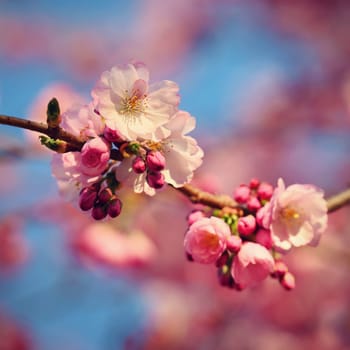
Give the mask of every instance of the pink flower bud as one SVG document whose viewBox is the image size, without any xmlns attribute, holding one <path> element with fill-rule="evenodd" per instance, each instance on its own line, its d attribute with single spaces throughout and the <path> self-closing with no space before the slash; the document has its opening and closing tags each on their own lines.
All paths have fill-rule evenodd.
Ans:
<svg viewBox="0 0 350 350">
<path fill-rule="evenodd" d="M 106 168 L 109 160 L 110 154 L 110 146 L 104 139 L 100 137 L 96 137 L 86 142 L 83 147 L 81 151 L 81 163 L 80 167 L 83 174 L 90 176 L 96 176 L 101 174 Z"/>
<path fill-rule="evenodd" d="M 164 169 L 165 167 L 165 158 L 161 152 L 157 151 L 152 151 L 148 153 L 146 157 L 146 162 L 148 167 L 150 171 L 158 172 Z"/>
<path fill-rule="evenodd" d="M 95 201 L 97 197 L 97 193 L 93 188 L 89 187 L 84 187 L 80 193 L 79 202 L 79 208 L 80 206 L 81 210 L 86 211 L 91 210 L 94 205 Z"/>
<path fill-rule="evenodd" d="M 114 218 L 120 215 L 122 208 L 122 202 L 119 200 L 121 199 L 116 198 L 111 201 L 108 206 L 108 215 L 113 218 Z"/>
<path fill-rule="evenodd" d="M 259 185 L 257 192 L 258 197 L 262 200 L 270 200 L 274 191 L 274 190 L 273 186 L 265 182 L 264 182 Z"/>
<path fill-rule="evenodd" d="M 132 168 L 135 173 L 140 174 L 144 172 L 145 172 L 146 168 L 146 164 L 142 157 L 136 156 L 138 157 L 135 157 L 132 163 Z"/>
<path fill-rule="evenodd" d="M 237 226 L 238 232 L 243 236 L 247 236 L 251 234 L 255 231 L 256 227 L 256 221 L 254 216 L 253 215 L 249 215 L 244 217 L 239 218 Z"/>
<path fill-rule="evenodd" d="M 203 212 L 199 210 L 195 210 L 188 215 L 187 220 L 189 226 L 193 224 L 196 221 L 206 216 L 204 214 Z"/>
<path fill-rule="evenodd" d="M 249 185 L 250 189 L 257 189 L 260 183 L 260 182 L 257 178 L 253 178 L 253 180 L 252 178 Z"/>
<path fill-rule="evenodd" d="M 99 193 L 98 198 L 100 203 L 103 204 L 104 204 L 110 201 L 110 200 L 113 196 L 113 194 L 110 188 L 105 188 Z"/>
<path fill-rule="evenodd" d="M 96 220 L 101 220 L 107 216 L 107 212 L 105 208 L 102 206 L 96 206 L 92 208 L 92 212 L 91 213 L 92 217 Z"/>
<path fill-rule="evenodd" d="M 261 208 L 261 204 L 257 197 L 252 197 L 248 200 L 247 204 L 247 208 L 251 211 L 256 211 Z"/>
<path fill-rule="evenodd" d="M 264 246 L 268 249 L 271 249 L 273 245 L 271 234 L 270 230 L 260 229 L 259 229 L 256 234 L 256 242 Z"/>
<path fill-rule="evenodd" d="M 106 126 L 104 130 L 104 137 L 107 141 L 112 142 L 121 142 L 125 141 L 125 140 L 121 134 L 120 134 L 118 130 L 113 130 Z"/>
<path fill-rule="evenodd" d="M 275 261 L 275 264 L 273 273 L 271 275 L 272 277 L 281 279 L 288 271 L 288 268 L 284 262 L 280 260 L 276 260 L 278 261 Z"/>
<path fill-rule="evenodd" d="M 239 203 L 246 203 L 250 196 L 250 190 L 248 186 L 244 185 L 240 185 L 234 192 L 234 199 Z"/>
<path fill-rule="evenodd" d="M 282 278 L 281 278 L 280 282 L 283 287 L 287 290 L 291 290 L 295 288 L 295 278 L 290 272 L 286 272 Z"/>
<path fill-rule="evenodd" d="M 160 172 L 148 172 L 146 179 L 148 184 L 151 188 L 160 189 L 165 184 L 164 175 Z"/>
<path fill-rule="evenodd" d="M 239 236 L 231 235 L 227 240 L 227 249 L 232 252 L 235 253 L 237 253 L 240 249 L 242 245 L 242 240 Z"/>
</svg>

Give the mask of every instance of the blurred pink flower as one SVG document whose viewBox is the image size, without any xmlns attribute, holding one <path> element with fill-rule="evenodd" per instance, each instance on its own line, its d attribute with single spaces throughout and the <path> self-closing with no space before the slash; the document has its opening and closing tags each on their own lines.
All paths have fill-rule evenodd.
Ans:
<svg viewBox="0 0 350 350">
<path fill-rule="evenodd" d="M 231 235 L 229 226 L 221 219 L 214 217 L 204 218 L 195 221 L 189 228 L 185 237 L 184 244 L 186 252 L 190 254 L 194 261 L 206 264 L 214 263 L 219 258 L 226 248 L 226 241 Z"/>
<path fill-rule="evenodd" d="M 274 262 L 273 258 L 269 252 L 266 248 L 259 244 L 250 242 L 245 242 L 242 246 L 240 250 L 234 259 L 232 266 L 231 272 L 232 276 L 237 284 L 242 288 L 253 286 L 257 284 L 263 280 L 273 271 L 274 267 Z"/>
<path fill-rule="evenodd" d="M 109 71 L 104 72 L 92 93 L 97 109 L 105 120 L 107 125 L 110 129 L 119 131 L 127 140 L 134 140 L 138 137 L 153 133 L 158 127 L 166 123 L 176 111 L 179 100 L 177 84 L 171 81 L 162 81 L 149 86 L 149 73 L 146 67 L 140 63 L 121 66 L 115 66 Z"/>
<path fill-rule="evenodd" d="M 97 176 L 101 174 L 107 167 L 110 155 L 110 144 L 100 137 L 95 137 L 95 138 L 88 140 L 84 145 L 81 151 L 81 158 L 80 169 L 83 174 L 90 176 Z"/>
<path fill-rule="evenodd" d="M 270 223 L 269 227 L 271 231 L 274 247 L 283 252 L 287 251 L 294 246 L 299 247 L 305 245 L 317 245 L 320 239 L 322 233 L 326 230 L 328 217 L 327 214 L 327 205 L 322 191 L 311 185 L 294 184 L 286 188 L 282 179 L 278 179 L 278 186 L 275 190 L 272 198 L 266 209 L 265 216 Z"/>
<path fill-rule="evenodd" d="M 132 267 L 142 266 L 151 263 L 156 256 L 156 248 L 153 242 L 144 234 L 138 231 L 124 233 L 119 231 L 110 224 L 96 223 L 86 227 L 82 232 L 77 235 L 73 244 L 76 251 L 85 262 L 97 262 L 101 263 L 107 267 L 113 268 Z"/>
</svg>

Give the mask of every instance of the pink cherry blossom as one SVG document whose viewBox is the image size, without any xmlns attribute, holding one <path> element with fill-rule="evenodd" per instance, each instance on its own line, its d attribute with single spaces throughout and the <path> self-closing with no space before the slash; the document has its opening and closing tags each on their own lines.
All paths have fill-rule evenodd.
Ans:
<svg viewBox="0 0 350 350">
<path fill-rule="evenodd" d="M 115 66 L 109 71 L 104 72 L 92 93 L 97 109 L 104 119 L 108 127 L 113 130 L 117 130 L 128 140 L 134 140 L 144 135 L 151 134 L 160 126 L 166 123 L 176 111 L 179 102 L 178 89 L 177 84 L 171 81 L 163 81 L 149 85 L 149 73 L 147 69 L 144 65 L 140 64 L 128 64 L 125 66 Z"/>
<path fill-rule="evenodd" d="M 96 137 L 103 134 L 105 126 L 103 119 L 94 110 L 94 106 L 91 102 L 89 105 L 79 105 L 77 104 L 68 109 L 67 111 L 62 114 L 62 120 L 60 126 L 67 131 L 75 135 L 80 137 L 85 140 L 92 137 Z"/>
<path fill-rule="evenodd" d="M 195 119 L 186 112 L 180 111 L 173 116 L 170 122 L 166 124 L 163 128 L 168 130 L 172 133 L 167 137 L 163 138 L 156 138 L 153 140 L 144 140 L 143 144 L 162 153 L 165 158 L 165 168 L 161 172 L 164 176 L 165 182 L 177 187 L 181 187 L 186 183 L 190 182 L 193 176 L 193 172 L 201 165 L 203 156 L 203 151 L 198 145 L 196 140 L 186 134 L 195 128 Z M 147 176 L 145 173 L 137 174 L 132 170 L 132 160 L 125 159 L 116 169 L 116 179 L 124 184 L 128 184 L 133 187 L 136 193 L 140 193 L 144 192 L 151 196 L 156 193 L 155 189 L 150 186 L 147 182 Z"/>
<path fill-rule="evenodd" d="M 261 245 L 256 243 L 250 242 L 245 242 L 242 246 L 239 252 L 235 257 L 232 265 L 231 274 L 234 279 L 236 284 L 238 284 L 240 288 L 244 288 L 256 285 L 262 281 L 273 271 L 274 267 L 274 262 L 273 258 L 267 249 Z"/>
<path fill-rule="evenodd" d="M 110 145 L 103 138 L 97 137 L 87 141 L 84 145 L 81 151 L 81 160 L 80 169 L 83 174 L 90 176 L 97 176 L 101 174 L 107 167 L 110 156 Z"/>
<path fill-rule="evenodd" d="M 85 175 L 80 171 L 81 156 L 81 152 L 69 152 L 61 154 L 54 153 L 51 164 L 53 177 L 54 176 L 57 181 L 60 194 L 68 201 L 74 202 L 78 203 L 79 195 L 80 191 L 85 187 L 95 182 L 98 178 L 98 176 L 93 177 Z"/>
<path fill-rule="evenodd" d="M 194 261 L 206 264 L 214 263 L 219 258 L 226 248 L 226 241 L 230 236 L 231 234 L 229 226 L 221 219 L 214 217 L 203 218 L 196 221 L 190 226 L 186 234 L 184 242 L 185 249 L 188 254 L 190 254 Z"/>
<path fill-rule="evenodd" d="M 311 185 L 294 184 L 286 188 L 282 179 L 278 179 L 278 186 L 275 190 L 269 206 L 268 206 L 265 214 L 267 223 L 270 220 L 270 227 L 272 238 L 275 248 L 283 252 L 287 251 L 293 247 L 298 247 L 306 245 L 317 245 L 322 234 L 327 229 L 327 205 L 322 191 Z"/>
</svg>

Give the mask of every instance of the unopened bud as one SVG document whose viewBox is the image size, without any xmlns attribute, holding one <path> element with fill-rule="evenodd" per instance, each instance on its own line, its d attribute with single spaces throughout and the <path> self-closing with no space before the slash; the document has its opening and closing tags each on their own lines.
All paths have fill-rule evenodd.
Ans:
<svg viewBox="0 0 350 350">
<path fill-rule="evenodd" d="M 83 211 L 87 211 L 93 208 L 95 201 L 97 197 L 97 193 L 93 188 L 89 187 L 84 187 L 80 193 L 79 202 L 79 206 Z"/>
<path fill-rule="evenodd" d="M 146 157 L 146 162 L 148 167 L 150 171 L 158 172 L 164 169 L 165 167 L 165 158 L 161 152 L 157 151 L 152 151 L 148 153 Z"/>
<path fill-rule="evenodd" d="M 102 190 L 101 191 L 98 196 L 99 202 L 102 204 L 104 204 L 110 201 L 110 200 L 113 196 L 113 194 L 110 188 L 107 187 Z"/>
<path fill-rule="evenodd" d="M 260 181 L 256 178 L 252 178 L 250 182 L 249 187 L 252 189 L 257 189 L 260 183 Z"/>
<path fill-rule="evenodd" d="M 261 208 L 261 204 L 257 197 L 252 197 L 248 200 L 247 204 L 247 208 L 251 211 L 256 211 Z"/>
<path fill-rule="evenodd" d="M 247 236 L 251 234 L 255 231 L 256 227 L 256 221 L 254 216 L 253 215 L 249 215 L 244 217 L 239 218 L 237 226 L 238 232 L 243 236 Z"/>
<path fill-rule="evenodd" d="M 61 121 L 60 110 L 58 101 L 56 98 L 52 98 L 49 102 L 47 108 L 47 123 L 49 128 L 58 128 L 59 125 Z"/>
<path fill-rule="evenodd" d="M 237 253 L 240 249 L 242 245 L 242 239 L 238 236 L 234 235 L 232 235 L 226 240 L 227 248 L 228 250 L 234 253 Z"/>
<path fill-rule="evenodd" d="M 146 168 L 146 164 L 142 157 L 138 156 L 133 160 L 132 164 L 132 168 L 135 173 L 140 174 L 145 172 Z"/>
<path fill-rule="evenodd" d="M 203 212 L 199 210 L 195 210 L 188 215 L 187 220 L 189 226 L 193 224 L 196 221 L 206 216 L 204 214 Z"/>
<path fill-rule="evenodd" d="M 271 275 L 272 277 L 281 279 L 288 271 L 288 267 L 287 266 L 283 261 L 279 260 L 275 261 L 275 264 L 273 273 Z"/>
<path fill-rule="evenodd" d="M 258 197 L 262 200 L 270 200 L 272 196 L 274 190 L 273 186 L 265 182 L 264 182 L 259 185 L 257 192 Z"/>
<path fill-rule="evenodd" d="M 234 198 L 237 202 L 242 204 L 245 203 L 246 203 L 250 196 L 250 189 L 248 186 L 244 185 L 240 185 L 234 192 Z"/>
<path fill-rule="evenodd" d="M 102 206 L 98 205 L 94 207 L 93 208 L 91 214 L 94 219 L 97 220 L 101 220 L 107 216 L 107 210 Z"/>
<path fill-rule="evenodd" d="M 287 290 L 291 290 L 295 288 L 295 278 L 290 272 L 286 272 L 280 281 L 281 285 Z"/>
<path fill-rule="evenodd" d="M 165 183 L 164 176 L 161 172 L 148 172 L 146 179 L 148 184 L 151 188 L 158 189 L 162 188 Z"/>
<path fill-rule="evenodd" d="M 122 208 L 122 202 L 117 198 L 116 198 L 112 200 L 111 201 L 108 205 L 108 210 L 107 208 L 108 214 L 111 218 L 114 218 L 120 215 Z"/>
</svg>

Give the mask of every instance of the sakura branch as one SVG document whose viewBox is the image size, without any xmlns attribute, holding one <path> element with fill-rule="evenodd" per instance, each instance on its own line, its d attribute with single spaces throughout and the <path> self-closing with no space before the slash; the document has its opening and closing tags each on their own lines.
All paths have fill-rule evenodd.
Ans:
<svg viewBox="0 0 350 350">
<path fill-rule="evenodd" d="M 188 217 L 188 228 L 184 242 L 185 250 L 189 260 L 204 264 L 215 264 L 218 271 L 219 281 L 222 285 L 239 290 L 258 284 L 269 275 L 277 279 L 285 289 L 293 289 L 295 285 L 294 277 L 282 260 L 282 255 L 301 246 L 317 244 L 327 227 L 328 214 L 350 203 L 350 189 L 332 197 L 326 202 L 323 192 L 312 185 L 296 184 L 286 187 L 282 179 L 278 180 L 277 187 L 253 178 L 248 185 L 239 185 L 233 196 L 210 194 L 190 185 L 194 171 L 202 164 L 203 152 L 196 140 L 187 134 L 195 128 L 195 119 L 188 112 L 179 110 L 179 89 L 176 83 L 167 80 L 149 85 L 149 72 L 143 64 L 128 64 L 124 66 L 117 66 L 103 73 L 92 92 L 92 101 L 86 105 L 76 105 L 61 114 L 58 102 L 55 98 L 48 103 L 47 124 L 35 122 L 14 117 L 0 115 L 0 123 L 27 129 L 41 133 L 40 139 L 43 145 L 53 150 L 52 172 L 56 179 L 61 195 L 97 220 L 118 217 L 122 210 L 122 202 L 118 194 L 121 187 L 128 188 L 135 192 L 153 196 L 167 183 L 183 194 L 193 203 L 204 205 L 203 209 L 192 212 Z"/>
</svg>

